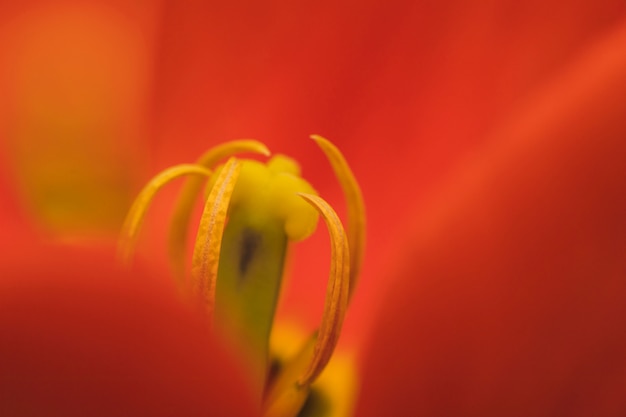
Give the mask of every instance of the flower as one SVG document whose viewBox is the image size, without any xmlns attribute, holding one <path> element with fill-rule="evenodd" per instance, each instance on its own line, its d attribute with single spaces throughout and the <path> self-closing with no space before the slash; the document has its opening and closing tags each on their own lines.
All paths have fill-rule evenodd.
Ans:
<svg viewBox="0 0 626 417">
<path fill-rule="evenodd" d="M 155 89 L 150 95 L 151 137 L 157 168 L 193 158 L 216 140 L 253 135 L 271 141 L 268 145 L 302 161 L 321 194 L 335 201 L 328 175 L 315 168 L 323 163 L 294 140 L 317 130 L 336 140 L 362 182 L 370 220 L 370 244 L 362 285 L 347 321 L 353 345 L 369 345 L 362 355 L 363 389 L 357 408 L 358 416 L 384 410 L 417 414 L 568 414 L 623 415 L 621 371 L 624 286 L 610 275 L 623 276 L 623 203 L 618 192 L 623 181 L 620 109 L 624 108 L 622 65 L 614 53 L 623 50 L 622 36 L 612 31 L 623 26 L 623 1 L 573 2 L 565 8 L 558 2 L 495 3 L 365 2 L 254 5 L 237 1 L 226 4 L 164 2 L 159 36 L 147 36 L 148 65 L 156 58 Z M 325 270 L 307 260 L 297 263 L 298 287 L 287 297 L 286 312 L 315 322 L 317 298 L 307 296 Z M 128 27 L 138 27 L 148 35 L 149 20 L 142 13 L 113 2 L 104 7 Z M 138 175 L 148 177 L 157 170 L 128 171 L 119 184 L 133 183 Z M 76 257 L 60 256 L 55 271 L 67 270 Z M 580 59 L 593 70 L 567 73 Z M 606 46 L 604 52 L 583 54 L 597 44 Z M 38 189 L 25 180 L 32 202 Z M 105 149 L 128 149 L 105 140 Z M 11 160 L 20 168 L 29 167 L 13 154 Z M 121 202 L 118 187 L 107 187 Z M 309 245 L 322 252 L 323 241 Z M 85 191 L 70 187 L 74 198 Z"/>
</svg>

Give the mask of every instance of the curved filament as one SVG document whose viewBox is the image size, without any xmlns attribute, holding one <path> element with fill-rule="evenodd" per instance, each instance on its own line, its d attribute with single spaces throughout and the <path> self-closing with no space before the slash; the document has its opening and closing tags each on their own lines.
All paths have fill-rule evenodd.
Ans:
<svg viewBox="0 0 626 417">
<path fill-rule="evenodd" d="M 123 224 L 118 245 L 118 256 L 122 263 L 127 264 L 134 250 L 138 233 L 145 217 L 148 208 L 157 192 L 166 184 L 179 177 L 189 175 L 193 175 L 206 178 L 211 175 L 210 171 L 202 166 L 190 164 L 181 164 L 169 168 L 160 173 L 151 180 L 141 191 L 133 203 L 127 215 Z"/>
</svg>

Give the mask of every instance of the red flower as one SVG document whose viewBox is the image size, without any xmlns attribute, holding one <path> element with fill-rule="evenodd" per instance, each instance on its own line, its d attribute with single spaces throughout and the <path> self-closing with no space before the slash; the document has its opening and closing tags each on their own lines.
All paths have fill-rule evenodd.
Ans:
<svg viewBox="0 0 626 417">
<path fill-rule="evenodd" d="M 624 415 L 626 284 L 625 156 L 626 62 L 625 7 L 623 1 L 468 4 L 403 1 L 252 5 L 248 2 L 208 3 L 155 2 L 149 13 L 122 2 L 95 2 L 87 8 L 69 2 L 19 13 L 5 5 L 1 40 L 3 72 L 3 132 L 20 192 L 48 222 L 92 234 L 94 225 L 116 224 L 129 200 L 129 189 L 138 175 L 147 178 L 163 166 L 191 160 L 217 141 L 252 136 L 266 141 L 271 149 L 297 157 L 321 195 L 334 202 L 340 198 L 320 155 L 312 155 L 301 139 L 314 131 L 332 138 L 345 153 L 363 187 L 369 218 L 368 252 L 363 279 L 347 321 L 351 343 L 361 349 L 362 389 L 356 415 Z M 216 342 L 201 330 L 197 318 L 171 299 L 169 290 L 144 271 L 132 277 L 112 266 L 108 258 L 62 248 L 52 249 L 28 242 L 2 254 L 3 293 L 1 324 L 14 343 L 1 343 L 3 358 L 12 358 L 10 377 L 36 382 L 55 373 L 89 383 L 32 384 L 37 403 L 27 403 L 19 379 L 4 383 L 18 408 L 48 404 L 50 414 L 73 412 L 75 405 L 93 406 L 104 389 L 128 412 L 150 410 L 147 396 L 183 410 L 208 410 L 212 400 L 237 408 L 233 393 L 247 389 L 241 381 L 225 387 L 207 369 L 221 364 L 201 351 Z M 326 263 L 296 255 L 297 287 L 288 295 L 284 313 L 317 321 Z M 23 43 L 45 19 L 14 36 L 14 28 L 52 12 L 57 18 L 58 37 Z M 152 145 L 155 169 L 138 170 L 136 151 Z M 127 372 L 134 376 L 118 385 L 89 378 L 94 374 L 118 376 Z M 326 241 L 321 238 L 306 244 L 307 251 L 326 252 Z M 48 208 L 72 207 L 67 217 L 52 217 Z M 146 390 L 133 397 L 132 380 L 144 380 Z M 72 224 L 93 207 L 103 208 L 99 215 Z M 68 190 L 69 199 L 50 199 L 50 190 Z M 155 368 L 170 377 L 157 383 L 149 378 Z M 56 395 L 76 389 L 76 404 Z M 68 99 L 53 87 L 60 85 L 76 93 Z M 93 39 L 105 53 L 89 54 Z M 80 171 L 94 189 L 74 180 Z M 81 316 L 102 324 L 97 329 L 84 324 Z M 38 71 L 51 61 L 58 72 Z M 83 76 L 72 90 L 76 67 Z M 32 348 L 50 346 L 49 357 Z M 181 358 L 176 367 L 167 363 L 167 357 Z M 70 40 L 91 33 L 84 43 Z M 13 219 L 16 210 L 7 210 L 6 219 Z M 69 131 L 73 140 L 58 142 Z M 58 335 L 46 330 L 57 323 Z M 208 392 L 206 399 L 188 393 Z"/>
</svg>

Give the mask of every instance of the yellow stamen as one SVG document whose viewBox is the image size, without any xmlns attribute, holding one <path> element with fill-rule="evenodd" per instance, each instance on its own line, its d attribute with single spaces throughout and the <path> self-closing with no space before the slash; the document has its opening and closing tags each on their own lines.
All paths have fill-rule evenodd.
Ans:
<svg viewBox="0 0 626 417">
<path fill-rule="evenodd" d="M 365 207 L 364 202 L 360 188 L 353 173 L 342 154 L 335 145 L 321 136 L 317 135 L 311 135 L 311 137 L 318 145 L 326 155 L 342 188 L 346 200 L 348 215 L 348 223 L 347 232 L 350 251 L 350 299 L 354 291 L 360 272 L 364 255 L 365 247 L 366 225 Z"/>
<path fill-rule="evenodd" d="M 252 152 L 269 155 L 267 148 L 259 142 L 248 140 L 234 141 L 211 149 L 194 164 L 173 167 L 156 176 L 139 195 L 125 222 L 120 242 L 120 256 L 126 261 L 134 248 L 136 236 L 148 206 L 158 189 L 175 177 L 188 174 L 194 176 L 185 182 L 173 218 L 169 239 L 170 261 L 181 288 L 190 288 L 218 327 L 241 348 L 242 360 L 247 363 L 266 417 L 291 417 L 314 410 L 322 405 L 319 384 L 323 382 L 322 372 L 327 366 L 336 347 L 349 301 L 355 288 L 363 259 L 365 240 L 365 212 L 362 194 L 353 174 L 339 150 L 327 140 L 316 134 L 312 137 L 327 157 L 343 190 L 348 214 L 347 234 L 335 212 L 300 175 L 300 169 L 295 161 L 283 156 L 277 156 L 265 164 L 255 161 L 240 162 L 231 156 L 240 152 Z M 281 360 L 281 366 L 276 374 L 270 372 L 270 359 L 276 357 L 269 348 L 269 339 L 281 285 L 287 248 L 290 243 L 307 238 L 315 230 L 320 214 L 325 221 L 331 241 L 331 263 L 321 324 L 296 354 Z M 185 274 L 184 254 L 187 241 L 187 230 L 196 199 L 206 184 L 208 190 L 194 246 L 191 269 L 191 282 L 184 282 Z M 209 170 L 226 157 L 231 158 L 212 175 Z"/>
<path fill-rule="evenodd" d="M 194 175 L 202 177 L 207 177 L 211 175 L 210 171 L 202 166 L 189 164 L 181 164 L 169 168 L 160 173 L 150 181 L 141 191 L 131 207 L 127 215 L 123 224 L 118 245 L 118 256 L 122 263 L 128 264 L 130 257 L 134 251 L 138 233 L 145 217 L 147 210 L 151 203 L 156 193 L 166 184 L 179 177 L 187 175 Z"/>
<path fill-rule="evenodd" d="M 241 166 L 235 158 L 230 158 L 221 171 L 209 195 L 204 208 L 196 239 L 192 262 L 192 291 L 200 297 L 210 316 L 212 316 L 215 302 L 215 289 L 223 232 L 230 200 Z"/>
<path fill-rule="evenodd" d="M 171 229 L 168 242 L 170 262 L 172 266 L 173 272 L 180 285 L 183 285 L 185 266 L 184 258 L 186 250 L 188 226 L 195 202 L 202 190 L 204 182 L 203 179 L 195 178 L 191 178 L 183 185 L 178 202 L 173 215 Z M 266 146 L 262 143 L 254 140 L 235 140 L 212 148 L 198 159 L 197 164 L 207 168 L 212 168 L 221 160 L 239 153 L 250 152 L 269 156 L 270 152 Z"/>
<path fill-rule="evenodd" d="M 330 205 L 318 196 L 300 193 L 299 195 L 317 209 L 327 225 L 331 242 L 331 266 L 322 321 L 314 347 L 313 357 L 308 368 L 298 381 L 298 385 L 303 386 L 310 385 L 319 375 L 327 364 L 338 341 L 345 314 L 347 309 L 350 280 L 350 258 L 348 242 L 340 220 Z"/>
</svg>

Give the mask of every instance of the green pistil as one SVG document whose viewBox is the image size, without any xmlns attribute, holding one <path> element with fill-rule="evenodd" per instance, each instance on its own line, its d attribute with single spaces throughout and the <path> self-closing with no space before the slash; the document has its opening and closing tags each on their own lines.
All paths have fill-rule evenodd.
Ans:
<svg viewBox="0 0 626 417">
<path fill-rule="evenodd" d="M 251 224 L 245 209 L 234 209 L 231 214 L 223 235 L 217 281 L 215 315 L 216 325 L 222 327 L 235 341 L 239 348 L 243 350 L 253 372 L 255 384 L 262 386 L 265 382 L 269 358 L 269 339 L 281 285 L 288 240 L 282 222 L 275 220 L 261 225 Z"/>
</svg>

